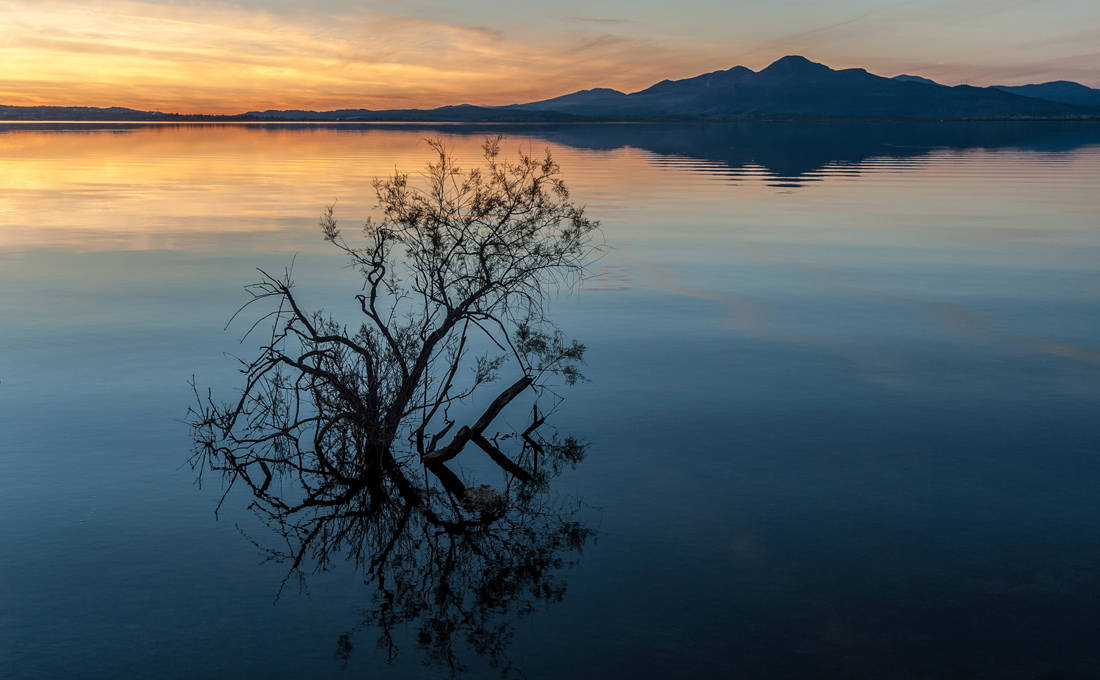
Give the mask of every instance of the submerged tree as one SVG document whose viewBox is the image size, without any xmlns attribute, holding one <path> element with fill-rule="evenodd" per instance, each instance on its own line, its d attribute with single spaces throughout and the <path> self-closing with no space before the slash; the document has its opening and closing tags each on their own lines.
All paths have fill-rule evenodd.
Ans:
<svg viewBox="0 0 1100 680">
<path fill-rule="evenodd" d="M 249 332 L 266 323 L 272 327 L 254 360 L 243 362 L 244 386 L 238 399 L 222 405 L 206 395 L 191 412 L 196 445 L 193 466 L 222 474 L 229 489 L 243 484 L 252 494 L 252 508 L 287 540 L 277 554 L 290 560 L 290 574 L 301 574 L 307 560 L 323 570 L 337 555 L 354 557 L 384 590 L 400 585 L 411 563 L 429 571 L 411 582 L 436 588 L 433 602 L 463 603 L 468 592 L 455 597 L 455 560 L 468 553 L 487 565 L 528 564 L 508 575 L 485 568 L 476 571 L 480 585 L 517 594 L 517 578 L 540 578 L 533 564 L 555 565 L 547 551 L 580 546 L 587 532 L 538 501 L 549 477 L 565 462 L 578 460 L 584 449 L 574 442 L 548 440 L 537 434 L 547 415 L 537 399 L 559 384 L 578 381 L 585 346 L 567 339 L 545 315 L 550 294 L 573 286 L 593 258 L 596 225 L 571 198 L 549 153 L 540 159 L 521 153 L 515 162 L 500 159 L 500 138 L 485 141 L 484 167 L 463 171 L 439 141 L 429 142 L 436 156 L 419 184 L 400 172 L 374 183 L 381 217 L 365 222 L 361 242 L 345 238 L 330 207 L 320 220 L 324 238 L 343 251 L 362 276 L 362 292 L 355 297 L 358 324 L 350 326 L 320 312 L 305 310 L 295 295 L 289 270 L 276 277 L 263 272 L 243 310 L 255 304 L 269 304 Z M 485 484 L 469 487 L 450 465 L 467 447 L 483 452 L 508 480 L 500 490 Z M 523 394 L 531 395 L 531 424 L 520 432 L 490 431 L 501 412 Z M 424 609 L 427 604 L 401 609 L 392 604 L 377 611 L 380 624 Z M 503 389 L 491 387 L 511 371 Z M 502 531 L 514 539 L 496 544 Z M 449 567 L 443 570 L 434 558 L 442 556 Z"/>
</svg>

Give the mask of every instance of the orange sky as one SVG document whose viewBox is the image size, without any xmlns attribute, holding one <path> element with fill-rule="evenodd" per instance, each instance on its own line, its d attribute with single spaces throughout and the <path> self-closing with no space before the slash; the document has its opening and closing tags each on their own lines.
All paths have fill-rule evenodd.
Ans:
<svg viewBox="0 0 1100 680">
<path fill-rule="evenodd" d="M 0 105 L 118 105 L 167 111 L 228 113 L 267 108 L 428 107 L 472 101 L 485 104 L 512 103 L 545 94 L 552 95 L 610 77 L 638 50 L 634 40 L 601 40 L 585 45 L 583 37 L 564 49 L 562 43 L 517 40 L 491 28 L 368 12 L 334 18 L 328 15 L 286 17 L 264 11 L 212 6 L 197 8 L 121 1 L 98 3 L 11 3 L 0 10 L 2 69 L 0 76 Z M 671 71 L 690 73 L 709 65 L 703 54 L 684 55 L 656 46 L 649 61 L 615 82 L 642 87 Z"/>
<path fill-rule="evenodd" d="M 551 8 L 490 0 L 379 2 L 364 0 L 319 0 L 299 6 L 289 0 L 186 1 L 182 0 L 0 0 L 0 105 L 120 105 L 173 112 L 235 113 L 262 108 L 384 108 L 429 107 L 455 103 L 502 104 L 533 100 L 588 87 L 607 86 L 632 91 L 667 77 L 678 78 L 744 63 L 756 69 L 785 54 L 800 53 L 836 67 L 865 66 L 886 76 L 911 71 L 950 82 L 1011 83 L 1066 77 L 1097 85 L 1100 3 L 1054 0 L 1039 3 L 1007 0 L 959 0 L 953 3 L 910 0 L 837 0 L 833 3 L 685 0 L 679 4 L 609 1 L 598 6 L 601 16 L 582 16 L 588 4 L 566 0 Z"/>
</svg>

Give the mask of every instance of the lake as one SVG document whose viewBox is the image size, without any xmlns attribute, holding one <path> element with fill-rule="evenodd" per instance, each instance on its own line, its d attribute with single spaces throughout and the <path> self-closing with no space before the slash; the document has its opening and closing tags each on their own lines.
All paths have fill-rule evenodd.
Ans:
<svg viewBox="0 0 1100 680">
<path fill-rule="evenodd" d="M 419 651 L 414 629 L 400 628 L 393 660 L 363 619 L 372 591 L 354 565 L 339 566 L 277 594 L 288 565 L 266 561 L 256 544 L 270 540 L 235 492 L 214 517 L 223 488 L 215 478 L 198 487 L 190 465 L 189 379 L 227 395 L 240 386 L 234 360 L 247 325 L 225 326 L 261 267 L 279 271 L 293 263 L 299 294 L 311 307 L 353 313 L 361 281 L 319 234 L 317 218 L 328 204 L 348 226 L 363 220 L 373 206 L 372 177 L 422 168 L 431 155 L 424 138 L 437 135 L 469 166 L 487 134 L 504 134 L 504 151 L 551 149 L 575 198 L 602 224 L 603 255 L 579 289 L 554 301 L 555 321 L 587 345 L 587 381 L 568 390 L 553 426 L 588 443 L 586 459 L 553 483 L 595 535 L 554 569 L 565 596 L 504 620 L 508 657 L 528 677 L 1009 678 L 1100 677 L 1100 168 L 1100 124 L 609 124 L 554 126 L 0 124 L 0 677 L 447 677 Z M 497 672 L 473 649 L 461 659 L 475 678 Z"/>
</svg>

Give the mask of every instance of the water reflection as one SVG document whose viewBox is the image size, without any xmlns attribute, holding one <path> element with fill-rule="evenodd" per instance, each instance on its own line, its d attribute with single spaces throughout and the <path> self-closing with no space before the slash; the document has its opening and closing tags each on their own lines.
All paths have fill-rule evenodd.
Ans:
<svg viewBox="0 0 1100 680">
<path fill-rule="evenodd" d="M 716 163 L 738 170 L 760 168 L 774 185 L 800 186 L 806 182 L 821 181 L 831 176 L 859 175 L 859 164 L 873 158 L 901 160 L 918 158 L 937 150 L 1008 149 L 1048 152 L 1065 152 L 1088 145 L 1100 144 L 1100 125 L 1094 123 L 1042 125 L 1027 124 L 875 123 L 774 123 L 770 124 L 623 125 L 562 127 L 539 133 L 549 140 L 578 148 L 606 150 L 627 147 L 641 148 L 664 157 L 681 157 Z M 828 173 L 820 172 L 832 166 Z"/>
<path fill-rule="evenodd" d="M 575 506 L 548 498 L 549 483 L 561 470 L 579 463 L 586 447 L 572 438 L 546 440 L 537 435 L 510 438 L 520 442 L 517 463 L 536 470 L 536 484 L 510 485 L 499 491 L 483 485 L 470 490 L 455 518 L 445 520 L 430 510 L 431 504 L 413 505 L 396 492 L 382 500 L 365 490 L 353 490 L 337 504 L 318 507 L 306 517 L 275 515 L 266 517 L 283 541 L 279 548 L 259 543 L 271 559 L 290 565 L 288 576 L 304 587 L 307 575 L 350 563 L 362 571 L 369 590 L 360 625 L 334 641 L 338 659 L 346 665 L 366 637 L 374 636 L 390 662 L 397 660 L 403 641 L 412 638 L 424 662 L 454 675 L 465 671 L 473 658 L 508 675 L 519 670 L 507 652 L 517 620 L 544 605 L 560 601 L 567 591 L 563 570 L 573 565 L 594 532 L 575 519 Z M 288 494 L 267 500 L 293 505 L 297 498 Z"/>
<path fill-rule="evenodd" d="M 91 235 L 108 248 L 194 248 L 197 238 L 217 240 L 220 248 L 242 233 L 277 232 L 312 216 L 315 206 L 339 199 L 350 209 L 366 210 L 346 188 L 365 185 L 374 177 L 415 163 L 423 137 L 446 133 L 460 158 L 474 157 L 485 134 L 499 134 L 540 147 L 550 144 L 563 159 L 581 153 L 616 154 L 616 178 L 602 177 L 611 195 L 625 197 L 662 183 L 661 170 L 669 167 L 741 181 L 741 190 L 796 190 L 824 182 L 920 170 L 931 154 L 976 150 L 1039 153 L 1052 162 L 1065 162 L 1071 151 L 1100 144 L 1100 123 L 1079 123 L 822 123 L 689 124 L 339 125 L 281 124 L 245 125 L 56 124 L 0 124 L 0 217 L 36 216 L 33 225 L 13 222 L 0 235 L 0 249 L 41 246 L 96 247 Z M 170 221 L 152 221 L 154 215 L 172 216 Z"/>
<path fill-rule="evenodd" d="M 1100 143 L 1100 124 L 792 124 L 750 124 L 452 125 L 258 125 L 0 124 L 0 251 L 59 246 L 75 250 L 240 250 L 253 234 L 266 234 L 268 245 L 291 251 L 301 247 L 297 229 L 314 218 L 317 206 L 337 201 L 347 210 L 365 215 L 369 207 L 351 187 L 362 187 L 396 167 L 416 167 L 427 135 L 446 134 L 460 161 L 476 160 L 479 144 L 486 134 L 505 133 L 511 142 L 541 148 L 550 145 L 583 185 L 614 202 L 635 204 L 695 187 L 672 173 L 712 175 L 734 183 L 742 199 L 772 199 L 777 192 L 926 171 L 929 158 L 962 150 L 995 150 L 1043 154 L 1043 162 L 1070 163 L 1074 150 Z M 613 164 L 613 169 L 602 168 L 595 160 Z"/>
</svg>

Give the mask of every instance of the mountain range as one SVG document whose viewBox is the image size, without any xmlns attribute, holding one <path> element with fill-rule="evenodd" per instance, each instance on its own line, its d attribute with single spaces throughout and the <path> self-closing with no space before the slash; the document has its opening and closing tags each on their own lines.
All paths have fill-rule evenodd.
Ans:
<svg viewBox="0 0 1100 680">
<path fill-rule="evenodd" d="M 799 56 L 786 56 L 757 72 L 742 66 L 679 80 L 665 80 L 632 94 L 605 88 L 584 90 L 549 99 L 505 106 L 475 106 L 466 104 L 429 109 L 372 110 L 348 109 L 329 111 L 285 110 L 252 111 L 232 116 L 174 114 L 121 108 L 0 106 L 1 120 L 95 120 L 337 122 L 417 121 L 492 122 L 802 120 L 1058 120 L 1100 118 L 1100 90 L 1067 81 L 1018 86 L 947 86 L 919 76 L 903 75 L 888 79 L 858 68 L 837 70 Z"/>
<path fill-rule="evenodd" d="M 1026 97 L 1096 109 L 1100 108 L 1100 91 L 1072 81 L 1059 80 L 1044 83 L 1015 86 L 995 85 L 990 88 Z M 918 76 L 908 75 L 894 76 L 893 80 L 904 82 L 915 82 L 946 87 L 932 80 Z"/>
</svg>

